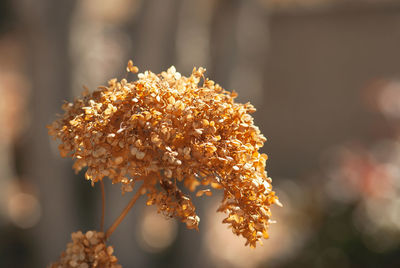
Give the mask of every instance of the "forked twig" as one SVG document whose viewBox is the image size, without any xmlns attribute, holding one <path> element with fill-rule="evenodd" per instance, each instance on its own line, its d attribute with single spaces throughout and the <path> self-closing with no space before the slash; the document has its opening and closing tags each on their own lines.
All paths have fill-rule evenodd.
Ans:
<svg viewBox="0 0 400 268">
<path fill-rule="evenodd" d="M 100 184 L 102 197 L 102 207 L 101 218 L 100 229 L 103 233 L 104 227 L 105 210 L 105 192 L 103 180 L 100 180 Z"/>
</svg>

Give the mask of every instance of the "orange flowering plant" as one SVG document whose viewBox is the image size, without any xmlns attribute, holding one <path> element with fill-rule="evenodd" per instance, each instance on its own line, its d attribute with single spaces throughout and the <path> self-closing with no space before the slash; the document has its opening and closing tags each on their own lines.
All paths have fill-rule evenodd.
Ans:
<svg viewBox="0 0 400 268">
<path fill-rule="evenodd" d="M 147 205 L 157 205 L 159 212 L 172 217 L 177 217 L 191 229 L 198 229 L 199 221 L 191 197 L 182 191 L 182 186 L 192 192 L 201 185 L 195 196 L 212 195 L 211 188 L 221 189 L 225 192 L 218 211 L 225 212 L 227 217 L 222 222 L 229 224 L 235 234 L 243 236 L 246 240 L 246 244 L 255 247 L 257 242 L 268 237 L 267 231 L 270 221 L 270 206 L 275 203 L 280 204 L 271 186 L 271 181 L 265 170 L 267 155 L 258 152 L 266 140 L 254 124 L 251 114 L 256 110 L 250 103 L 242 104 L 233 101 L 238 94 L 226 91 L 213 81 L 204 76 L 205 68 L 194 68 L 190 77 L 182 76 L 173 66 L 166 71 L 158 74 L 147 71 L 138 74 L 138 81 L 110 79 L 107 86 L 102 86 L 90 94 L 86 89 L 81 98 L 63 105 L 64 114 L 58 119 L 48 126 L 49 134 L 60 141 L 59 150 L 63 157 L 69 156 L 76 160 L 73 167 L 77 172 L 86 167 L 86 179 L 91 181 L 93 185 L 107 177 L 115 184 L 120 184 L 123 193 L 133 191 L 135 183 L 142 184 L 123 213 L 105 233 L 105 239 L 110 236 L 140 195 L 147 194 Z M 138 69 L 130 60 L 126 71 L 136 73 Z"/>
</svg>

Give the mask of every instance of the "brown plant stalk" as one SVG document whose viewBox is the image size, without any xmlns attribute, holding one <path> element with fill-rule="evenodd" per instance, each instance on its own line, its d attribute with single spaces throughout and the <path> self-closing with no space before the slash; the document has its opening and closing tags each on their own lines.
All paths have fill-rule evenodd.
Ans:
<svg viewBox="0 0 400 268">
<path fill-rule="evenodd" d="M 143 188 L 144 189 L 145 189 L 144 185 L 142 185 L 131 199 L 127 206 L 126 206 L 122 212 L 114 222 L 108 229 L 106 232 L 105 237 L 106 241 L 115 230 L 119 225 L 125 217 L 136 202 L 141 195 L 144 194 Z"/>
<path fill-rule="evenodd" d="M 102 207 L 101 218 L 100 229 L 102 233 L 104 229 L 105 208 L 105 192 L 103 180 L 100 180 L 100 184 L 102 197 Z"/>
</svg>

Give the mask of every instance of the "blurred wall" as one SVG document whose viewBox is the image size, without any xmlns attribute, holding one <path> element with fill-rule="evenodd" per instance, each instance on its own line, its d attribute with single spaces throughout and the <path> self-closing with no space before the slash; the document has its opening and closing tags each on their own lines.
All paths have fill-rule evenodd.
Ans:
<svg viewBox="0 0 400 268">
<path fill-rule="evenodd" d="M 365 97 L 367 87 L 377 79 L 398 77 L 400 72 L 400 54 L 396 51 L 400 44 L 400 10 L 398 6 L 371 7 L 367 6 L 349 7 L 344 6 L 340 8 L 273 12 L 270 16 L 270 41 L 266 67 L 264 74 L 267 80 L 263 98 L 264 102 L 260 115 L 263 128 L 269 140 L 265 148 L 270 155 L 269 165 L 271 174 L 278 174 L 282 176 L 295 177 L 306 175 L 308 171 L 316 168 L 322 149 L 350 140 L 355 139 L 367 141 L 381 134 L 379 130 L 373 129 L 370 123 L 377 116 L 368 110 Z"/>
</svg>

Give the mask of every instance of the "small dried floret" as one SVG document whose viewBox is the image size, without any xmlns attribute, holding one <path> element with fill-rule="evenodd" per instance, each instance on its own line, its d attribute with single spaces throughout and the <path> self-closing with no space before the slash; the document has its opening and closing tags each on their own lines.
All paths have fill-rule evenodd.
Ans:
<svg viewBox="0 0 400 268">
<path fill-rule="evenodd" d="M 106 246 L 104 238 L 105 237 L 103 232 L 89 231 L 84 234 L 80 231 L 71 234 L 72 242 L 68 243 L 65 251 L 61 254 L 60 258 L 57 262 L 50 265 L 49 268 L 67 268 L 71 267 L 82 268 L 89 268 L 93 267 L 106 268 L 121 268 L 122 266 L 117 263 L 118 259 L 113 254 L 114 250 L 112 246 Z"/>
<path fill-rule="evenodd" d="M 133 61 L 131 60 L 128 61 L 127 69 L 126 67 L 127 72 L 138 73 L 139 70 L 138 67 L 133 65 Z"/>
<path fill-rule="evenodd" d="M 122 183 L 122 191 L 131 191 L 135 182 L 143 181 L 148 197 L 148 204 L 156 204 L 164 214 L 180 217 L 189 227 L 197 229 L 199 219 L 189 196 L 185 195 L 180 188 L 181 183 L 192 192 L 201 185 L 224 190 L 224 197 L 219 210 L 227 213 L 226 223 L 230 224 L 234 233 L 244 236 L 252 247 L 263 237 L 267 237 L 267 230 L 270 220 L 270 205 L 279 202 L 271 187 L 271 181 L 265 170 L 266 155 L 258 152 L 266 140 L 254 123 L 251 115 L 256 109 L 250 104 L 241 104 L 234 101 L 237 94 L 226 91 L 213 81 L 204 77 L 205 68 L 194 69 L 189 77 L 182 76 L 173 66 L 166 71 L 157 75 L 149 71 L 138 74 L 139 80 L 133 81 L 111 79 L 107 86 L 100 87 L 95 91 L 63 106 L 65 113 L 49 127 L 49 134 L 62 141 L 59 147 L 62 156 L 69 156 L 75 159 L 74 169 L 78 171 L 87 166 L 86 178 L 95 183 L 107 176 L 115 183 Z M 132 72 L 137 71 L 130 60 L 127 69 Z M 201 190 L 197 195 L 211 195 L 210 190 Z"/>
</svg>

